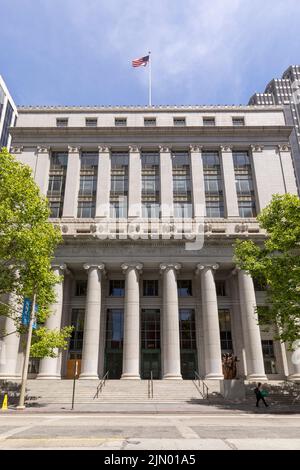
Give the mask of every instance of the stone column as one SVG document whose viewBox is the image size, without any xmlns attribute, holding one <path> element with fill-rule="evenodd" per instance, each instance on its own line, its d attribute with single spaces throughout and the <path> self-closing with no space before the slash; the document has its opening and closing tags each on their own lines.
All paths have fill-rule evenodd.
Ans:
<svg viewBox="0 0 300 470">
<path fill-rule="evenodd" d="M 255 292 L 252 278 L 249 274 L 242 270 L 238 269 L 238 277 L 239 289 L 240 305 L 242 325 L 243 335 L 245 346 L 247 369 L 247 379 L 255 381 L 266 380 L 261 341 L 260 329 L 258 323 L 258 318 L 256 310 L 256 303 Z"/>
<path fill-rule="evenodd" d="M 4 338 L 0 339 L 0 379 L 14 379 L 20 376 L 20 371 L 18 371 L 18 353 L 19 349 L 20 337 L 17 333 L 13 333 L 16 331 L 16 326 L 12 318 L 2 316 L 4 317 L 0 318 L 0 329 L 1 333 L 5 334 Z M 16 312 L 22 312 L 22 305 L 18 304 L 13 294 L 11 294 L 5 298 L 1 299 L 4 303 L 8 303 Z"/>
<path fill-rule="evenodd" d="M 202 151 L 202 147 L 197 145 L 190 145 L 191 165 L 192 191 L 194 218 L 203 218 L 206 214 L 205 197 L 204 176 L 203 172 Z"/>
<path fill-rule="evenodd" d="M 49 181 L 50 159 L 50 147 L 38 146 L 36 152 L 36 164 L 34 172 L 34 178 L 36 182 L 40 188 L 42 194 L 45 195 L 47 194 Z"/>
<path fill-rule="evenodd" d="M 161 215 L 162 219 L 169 219 L 173 214 L 173 173 L 172 164 L 171 149 L 166 146 L 160 146 L 160 181 L 161 203 Z"/>
<path fill-rule="evenodd" d="M 280 160 L 284 188 L 286 193 L 289 193 L 297 195 L 298 193 L 297 189 L 295 172 L 292 159 L 291 153 L 291 149 L 289 143 L 284 145 L 278 145 L 277 150 Z"/>
<path fill-rule="evenodd" d="M 121 267 L 126 276 L 125 283 L 125 301 L 124 324 L 123 362 L 122 379 L 140 379 L 140 319 L 139 296 L 139 272 L 141 272 L 143 265 L 140 263 L 135 263 L 131 264 L 123 263 Z"/>
<path fill-rule="evenodd" d="M 291 372 L 288 376 L 288 380 L 298 382 L 300 382 L 300 340 L 298 340 L 293 344 L 294 348 L 294 351 L 288 351 L 287 358 L 288 356 L 288 361 L 289 369 Z"/>
<path fill-rule="evenodd" d="M 201 289 L 202 305 L 203 327 L 204 339 L 205 361 L 205 379 L 211 379 L 218 380 L 223 378 L 221 358 L 221 350 L 220 337 L 219 320 L 217 298 L 213 271 L 219 267 L 218 264 L 210 265 L 204 265 L 198 264 L 196 272 L 201 274 Z"/>
<path fill-rule="evenodd" d="M 80 147 L 68 147 L 69 152 L 68 155 L 68 161 L 66 177 L 65 190 L 63 209 L 62 217 L 67 218 L 77 218 L 78 195 L 80 182 Z"/>
<path fill-rule="evenodd" d="M 98 147 L 99 155 L 98 166 L 97 187 L 96 200 L 95 217 L 108 218 L 110 213 L 109 208 L 110 194 L 111 172 L 110 147 L 103 145 Z"/>
<path fill-rule="evenodd" d="M 139 147 L 135 146 L 129 146 L 129 159 L 128 192 L 128 217 L 141 217 L 141 177 L 141 160 L 140 151 Z"/>
<path fill-rule="evenodd" d="M 60 282 L 55 285 L 56 302 L 52 305 L 50 314 L 46 321 L 45 326 L 50 330 L 60 330 L 61 328 L 62 313 L 63 299 L 63 282 Z M 61 372 L 60 368 L 61 360 L 61 353 L 57 357 L 53 358 L 48 357 L 44 358 L 40 361 L 39 369 L 39 373 L 37 379 L 61 379 Z M 53 268 L 54 273 L 58 276 L 61 276 L 66 268 L 65 263 L 60 265 L 54 265 Z"/>
<path fill-rule="evenodd" d="M 101 302 L 101 276 L 105 266 L 102 263 L 98 265 L 85 264 L 83 267 L 88 271 L 88 276 L 87 291 L 83 342 L 81 369 L 80 379 L 98 379 L 98 366 L 99 350 L 100 328 Z"/>
<path fill-rule="evenodd" d="M 223 182 L 225 201 L 226 217 L 239 217 L 239 211 L 238 207 L 236 186 L 235 179 L 234 164 L 233 166 L 232 148 L 229 146 L 220 146 L 221 156 L 221 163 Z"/>
<path fill-rule="evenodd" d="M 180 263 L 172 264 L 163 264 L 160 265 L 160 269 L 163 275 L 163 334 L 164 348 L 163 346 L 164 379 L 182 379 L 181 372 L 180 349 L 179 324 L 178 292 L 177 285 L 176 273 L 181 267 Z"/>
</svg>

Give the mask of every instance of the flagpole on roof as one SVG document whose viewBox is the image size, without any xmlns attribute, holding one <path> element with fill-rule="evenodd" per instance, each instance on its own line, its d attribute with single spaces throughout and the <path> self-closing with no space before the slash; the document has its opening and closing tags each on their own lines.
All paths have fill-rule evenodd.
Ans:
<svg viewBox="0 0 300 470">
<path fill-rule="evenodd" d="M 152 85 L 151 68 L 151 51 L 148 52 L 149 56 L 149 106 L 151 106 L 152 102 L 152 89 L 151 91 Z"/>
</svg>

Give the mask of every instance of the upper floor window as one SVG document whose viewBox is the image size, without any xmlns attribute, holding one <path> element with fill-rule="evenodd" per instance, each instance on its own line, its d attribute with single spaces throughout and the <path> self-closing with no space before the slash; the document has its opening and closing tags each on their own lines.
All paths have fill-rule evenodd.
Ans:
<svg viewBox="0 0 300 470">
<path fill-rule="evenodd" d="M 232 121 L 233 126 L 242 127 L 240 126 L 245 126 L 245 121 L 244 117 L 234 117 L 233 116 Z"/>
<path fill-rule="evenodd" d="M 56 121 L 56 126 L 59 127 L 67 127 L 68 125 L 68 118 L 57 118 Z"/>
<path fill-rule="evenodd" d="M 177 118 L 173 118 L 173 122 L 174 126 L 185 126 L 186 124 L 186 119 L 183 117 L 179 117 Z"/>
<path fill-rule="evenodd" d="M 213 117 L 203 117 L 203 125 L 206 126 L 215 126 L 215 118 Z"/>
<path fill-rule="evenodd" d="M 86 118 L 85 123 L 87 128 L 88 127 L 97 127 L 97 118 Z"/>
<path fill-rule="evenodd" d="M 143 296 L 158 296 L 158 280 L 144 280 L 143 283 Z"/>
<path fill-rule="evenodd" d="M 219 154 L 217 151 L 202 151 L 202 156 L 204 177 L 205 191 L 206 213 L 207 217 L 217 218 L 224 217 L 224 209 L 223 186 Z"/>
<path fill-rule="evenodd" d="M 113 297 L 123 297 L 125 293 L 125 281 L 123 280 L 110 280 L 109 283 L 109 295 Z"/>
<path fill-rule="evenodd" d="M 156 118 L 144 118 L 144 126 L 147 127 L 152 127 L 156 126 Z"/>
<path fill-rule="evenodd" d="M 192 281 L 190 280 L 178 280 L 177 282 L 178 296 L 181 297 L 187 297 L 192 296 Z"/>
<path fill-rule="evenodd" d="M 233 151 L 233 159 L 235 175 L 236 187 L 238 201 L 239 213 L 240 217 L 246 218 L 249 217 L 256 217 L 256 206 L 255 195 L 250 157 L 247 151 Z"/>
<path fill-rule="evenodd" d="M 115 126 L 118 127 L 126 127 L 127 125 L 127 119 L 125 118 L 115 118 Z"/>
<path fill-rule="evenodd" d="M 75 289 L 75 296 L 86 296 L 87 290 L 87 281 L 85 280 L 76 280 Z"/>
<path fill-rule="evenodd" d="M 217 280 L 215 281 L 216 289 L 217 296 L 226 296 L 226 284 L 225 280 Z"/>
</svg>

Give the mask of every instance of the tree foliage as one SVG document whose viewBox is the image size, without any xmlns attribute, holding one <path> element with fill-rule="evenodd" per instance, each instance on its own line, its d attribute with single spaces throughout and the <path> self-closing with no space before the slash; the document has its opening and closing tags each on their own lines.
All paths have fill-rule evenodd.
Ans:
<svg viewBox="0 0 300 470">
<path fill-rule="evenodd" d="M 263 245 L 248 241 L 237 240 L 235 247 L 235 257 L 238 266 L 247 271 L 262 284 L 266 286 L 268 308 L 259 309 L 259 320 L 261 324 L 268 324 L 272 323 L 278 327 L 276 337 L 282 341 L 287 342 L 291 345 L 294 341 L 300 338 L 300 201 L 298 197 L 290 194 L 281 195 L 275 194 L 268 206 L 262 210 L 258 217 L 259 225 L 267 231 L 268 235 Z"/>
<path fill-rule="evenodd" d="M 31 169 L 16 160 L 5 148 L 0 153 L 0 298 L 13 297 L 14 301 L 0 306 L 0 315 L 5 315 L 11 317 L 15 323 L 17 332 L 23 333 L 25 328 L 21 324 L 21 312 L 24 297 L 32 298 L 33 292 L 36 292 L 36 299 L 38 306 L 37 320 L 38 324 L 43 324 L 50 313 L 49 306 L 56 300 L 54 286 L 61 279 L 54 274 L 51 268 L 51 262 L 55 248 L 61 241 L 61 235 L 59 229 L 49 222 L 49 209 L 47 199 L 40 194 L 39 188 L 33 179 Z M 40 351 L 41 357 L 54 355 L 55 348 L 65 348 L 67 344 L 66 338 L 71 334 L 68 328 L 54 334 L 45 328 L 33 330 L 32 355 L 36 355 L 36 351 Z"/>
</svg>

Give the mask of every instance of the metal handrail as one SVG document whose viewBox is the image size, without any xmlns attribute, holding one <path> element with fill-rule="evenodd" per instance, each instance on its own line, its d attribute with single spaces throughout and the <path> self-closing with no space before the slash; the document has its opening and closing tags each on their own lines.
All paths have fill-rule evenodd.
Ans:
<svg viewBox="0 0 300 470">
<path fill-rule="evenodd" d="M 209 388 L 197 371 L 194 371 L 195 379 L 195 381 L 198 381 L 198 389 L 203 398 L 208 399 L 209 392 Z"/>
<path fill-rule="evenodd" d="M 108 380 L 109 375 L 109 371 L 107 371 L 100 381 L 97 387 L 96 393 L 95 394 L 93 398 L 93 399 L 98 398 L 99 394 L 100 393 L 101 393 L 104 386 L 105 386 L 106 380 Z"/>
<path fill-rule="evenodd" d="M 148 379 L 148 399 L 153 398 L 153 374 L 151 369 L 150 374 L 150 379 Z"/>
</svg>

